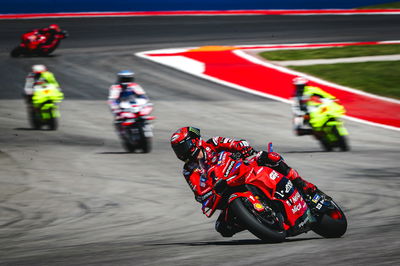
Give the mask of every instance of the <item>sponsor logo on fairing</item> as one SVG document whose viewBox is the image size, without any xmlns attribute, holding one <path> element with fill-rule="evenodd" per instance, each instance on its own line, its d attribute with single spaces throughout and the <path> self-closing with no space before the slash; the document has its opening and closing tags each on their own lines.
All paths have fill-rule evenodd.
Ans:
<svg viewBox="0 0 400 266">
<path fill-rule="evenodd" d="M 292 200 L 294 203 L 298 201 L 300 197 L 301 196 L 299 192 L 297 192 L 293 198 L 292 199 Z"/>
<path fill-rule="evenodd" d="M 312 202 L 317 203 L 320 199 L 321 197 L 317 194 L 315 194 L 312 200 Z"/>
<path fill-rule="evenodd" d="M 205 175 L 201 175 L 200 181 L 200 185 L 201 187 L 205 187 L 206 186 L 206 182 L 207 178 L 206 179 Z"/>
<path fill-rule="evenodd" d="M 226 155 L 225 152 L 221 152 L 218 159 L 218 163 L 216 164 L 221 165 L 224 160 Z"/>
<path fill-rule="evenodd" d="M 296 205 L 292 208 L 292 213 L 294 214 L 300 210 L 302 209 L 302 204 L 300 203 Z"/>
<path fill-rule="evenodd" d="M 260 211 L 264 210 L 264 209 L 263 205 L 259 203 L 255 203 L 254 205 L 253 203 L 254 208 L 258 211 Z"/>
<path fill-rule="evenodd" d="M 285 193 L 288 193 L 293 187 L 293 185 L 291 181 L 289 179 L 285 186 Z"/>
<path fill-rule="evenodd" d="M 304 221 L 298 224 L 298 227 L 303 227 L 309 220 L 309 216 L 307 216 Z"/>
<path fill-rule="evenodd" d="M 279 174 L 277 172 L 273 170 L 270 174 L 270 176 L 269 174 L 270 179 L 275 180 L 278 176 L 279 178 Z"/>
<path fill-rule="evenodd" d="M 228 166 L 226 171 L 225 172 L 224 176 L 227 177 L 228 177 L 228 176 L 232 169 L 234 164 L 235 164 L 235 161 L 231 161 Z"/>
</svg>

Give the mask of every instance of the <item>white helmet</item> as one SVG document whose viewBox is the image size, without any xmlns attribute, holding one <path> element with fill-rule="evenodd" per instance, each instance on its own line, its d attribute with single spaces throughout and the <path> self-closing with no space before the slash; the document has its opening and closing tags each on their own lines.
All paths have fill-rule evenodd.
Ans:
<svg viewBox="0 0 400 266">
<path fill-rule="evenodd" d="M 304 77 L 299 76 L 295 78 L 294 78 L 292 82 L 294 86 L 295 85 L 306 85 L 310 82 L 309 81 L 308 79 Z"/>
<path fill-rule="evenodd" d="M 32 72 L 35 73 L 41 73 L 47 71 L 47 70 L 46 66 L 41 64 L 36 64 L 38 65 L 33 65 L 32 68 Z"/>
</svg>

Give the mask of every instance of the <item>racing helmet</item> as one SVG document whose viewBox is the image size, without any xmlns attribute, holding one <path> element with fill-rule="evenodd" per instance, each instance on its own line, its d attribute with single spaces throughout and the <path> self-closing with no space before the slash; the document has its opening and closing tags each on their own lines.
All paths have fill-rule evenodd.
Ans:
<svg viewBox="0 0 400 266">
<path fill-rule="evenodd" d="M 123 70 L 117 73 L 118 80 L 118 84 L 119 83 L 121 84 L 134 82 L 134 75 L 135 75 L 133 71 L 129 70 Z"/>
<path fill-rule="evenodd" d="M 308 85 L 309 81 L 308 79 L 304 77 L 298 76 L 299 77 L 295 77 L 292 82 L 294 86 L 295 84 L 296 86 L 300 85 L 304 85 L 302 86 Z"/>
<path fill-rule="evenodd" d="M 41 64 L 35 64 L 37 65 L 33 65 L 32 68 L 32 72 L 36 74 L 41 73 L 47 71 L 47 69 L 45 65 Z"/>
<path fill-rule="evenodd" d="M 175 153 L 178 158 L 179 159 L 185 162 L 195 160 L 200 152 L 201 148 L 201 141 L 200 129 L 193 127 L 183 127 L 179 129 L 172 135 L 171 140 L 171 146 Z"/>
<path fill-rule="evenodd" d="M 299 77 L 295 77 L 292 82 L 296 89 L 295 92 L 296 97 L 298 97 L 302 96 L 305 88 L 305 86 L 309 84 L 309 80 L 308 79 L 304 77 L 298 76 Z"/>
<path fill-rule="evenodd" d="M 58 24 L 50 24 L 49 26 L 49 30 L 50 29 L 60 32 L 58 31 L 61 31 L 61 29 Z"/>
</svg>

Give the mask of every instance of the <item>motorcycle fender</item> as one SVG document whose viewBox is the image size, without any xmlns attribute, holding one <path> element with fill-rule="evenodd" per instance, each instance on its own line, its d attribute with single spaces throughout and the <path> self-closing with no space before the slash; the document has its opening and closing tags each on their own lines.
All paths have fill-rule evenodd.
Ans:
<svg viewBox="0 0 400 266">
<path fill-rule="evenodd" d="M 51 110 L 52 114 L 53 117 L 56 118 L 60 117 L 60 113 L 58 109 L 56 108 L 55 108 Z"/>
<path fill-rule="evenodd" d="M 264 206 L 262 204 L 250 191 L 245 191 L 247 192 L 239 192 L 231 194 L 229 198 L 228 203 L 229 204 L 234 200 L 240 197 L 247 198 L 251 202 L 253 206 L 256 211 L 261 212 L 265 210 Z"/>
<path fill-rule="evenodd" d="M 348 133 L 347 129 L 343 126 L 342 125 L 337 127 L 338 133 L 342 136 L 348 135 Z"/>
<path fill-rule="evenodd" d="M 335 125 L 338 131 L 339 135 L 344 136 L 344 135 L 348 135 L 348 133 L 347 129 L 343 126 L 343 122 L 337 121 L 329 121 L 327 124 L 327 126 L 331 126 L 334 127 Z"/>
</svg>

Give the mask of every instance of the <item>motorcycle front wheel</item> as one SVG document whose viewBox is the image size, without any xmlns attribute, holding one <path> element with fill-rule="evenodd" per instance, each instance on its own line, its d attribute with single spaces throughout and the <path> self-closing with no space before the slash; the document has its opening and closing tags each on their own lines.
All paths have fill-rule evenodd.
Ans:
<svg viewBox="0 0 400 266">
<path fill-rule="evenodd" d="M 53 117 L 51 117 L 48 121 L 47 123 L 49 127 L 49 130 L 57 130 L 58 126 L 58 122 L 57 118 Z"/>
<path fill-rule="evenodd" d="M 313 226 L 312 230 L 316 233 L 326 238 L 338 238 L 342 236 L 347 230 L 347 220 L 345 215 L 338 205 L 332 200 L 331 202 L 335 209 L 329 211 L 329 212 L 324 214 L 323 216 L 319 218 L 317 223 Z"/>
<path fill-rule="evenodd" d="M 37 130 L 41 129 L 42 125 L 42 122 L 41 115 L 38 111 L 37 113 L 33 108 L 28 110 L 28 115 L 30 124 L 33 129 Z"/>
<path fill-rule="evenodd" d="M 151 152 L 152 146 L 152 138 L 147 136 L 146 135 L 146 130 L 143 126 L 141 127 L 140 128 L 140 135 L 141 137 L 140 146 L 143 152 L 143 153 L 147 153 Z"/>
<path fill-rule="evenodd" d="M 346 136 L 341 135 L 340 136 L 339 131 L 336 126 L 334 129 L 334 133 L 336 136 L 338 140 L 337 141 L 337 145 L 341 151 L 349 151 L 350 149 Z"/>
<path fill-rule="evenodd" d="M 286 231 L 281 228 L 279 219 L 267 219 L 254 209 L 251 204 L 247 203 L 245 198 L 240 197 L 232 201 L 230 207 L 233 212 L 238 219 L 242 226 L 260 239 L 264 241 L 276 243 L 283 242 L 286 237 Z"/>
</svg>

